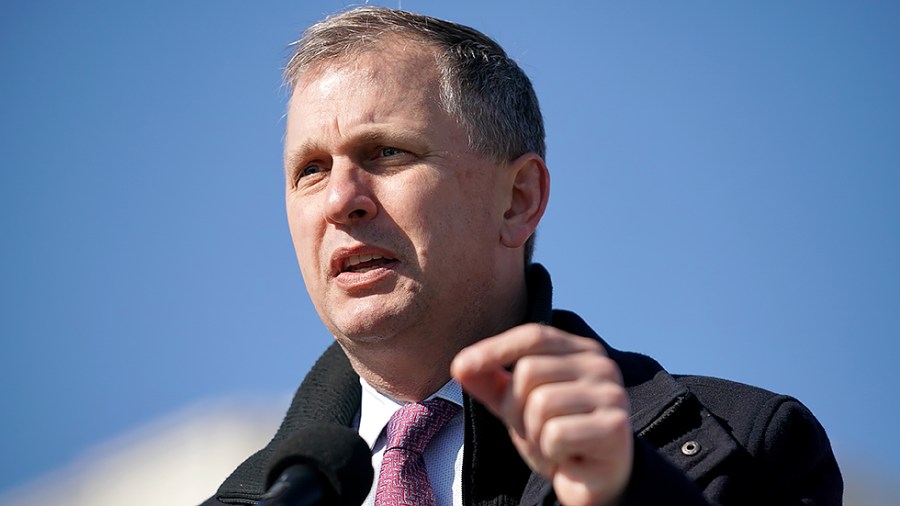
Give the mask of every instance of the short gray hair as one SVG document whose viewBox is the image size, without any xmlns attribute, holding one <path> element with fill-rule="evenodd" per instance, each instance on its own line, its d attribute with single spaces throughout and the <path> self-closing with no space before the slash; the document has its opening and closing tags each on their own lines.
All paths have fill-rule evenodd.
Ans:
<svg viewBox="0 0 900 506">
<path fill-rule="evenodd" d="M 442 104 L 445 110 L 465 128 L 470 146 L 475 152 L 500 162 L 512 160 L 530 151 L 545 158 L 545 130 L 537 97 L 529 78 L 495 41 L 473 28 L 424 15 L 380 7 L 366 6 L 346 11 L 329 17 L 309 27 L 293 45 L 294 52 L 284 71 L 287 84 L 293 89 L 304 72 L 322 62 L 350 57 L 373 49 L 371 44 L 387 36 L 404 36 L 435 47 L 437 64 L 441 77 L 440 88 Z M 530 263 L 533 250 L 534 234 L 525 245 L 525 261 Z"/>
</svg>

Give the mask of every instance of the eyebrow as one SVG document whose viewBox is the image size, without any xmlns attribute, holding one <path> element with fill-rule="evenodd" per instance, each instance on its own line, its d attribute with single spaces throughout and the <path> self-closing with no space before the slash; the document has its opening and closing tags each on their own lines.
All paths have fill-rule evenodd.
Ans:
<svg viewBox="0 0 900 506">
<path fill-rule="evenodd" d="M 424 151 L 428 147 L 423 145 L 421 135 L 412 130 L 402 129 L 367 128 L 351 137 L 351 143 L 389 145 L 399 143 L 399 147 L 411 147 Z M 324 144 L 314 140 L 307 140 L 294 150 L 285 153 L 285 169 L 289 171 L 295 169 L 307 159 L 313 157 L 314 153 L 328 151 Z"/>
<path fill-rule="evenodd" d="M 288 172 L 295 169 L 315 152 L 324 150 L 324 147 L 319 143 L 315 141 L 305 141 L 296 149 L 290 152 L 285 152 L 285 171 Z"/>
</svg>

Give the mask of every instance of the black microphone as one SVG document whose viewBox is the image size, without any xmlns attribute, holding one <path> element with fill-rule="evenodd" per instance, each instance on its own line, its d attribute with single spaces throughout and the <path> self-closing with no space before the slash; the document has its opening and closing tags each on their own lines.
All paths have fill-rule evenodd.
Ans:
<svg viewBox="0 0 900 506">
<path fill-rule="evenodd" d="M 354 429 L 330 423 L 306 426 L 278 445 L 274 452 L 268 470 L 266 484 L 267 491 L 257 506 L 314 506 L 326 505 L 359 506 L 366 498 L 372 485 L 374 473 L 371 463 L 371 450 Z"/>
</svg>

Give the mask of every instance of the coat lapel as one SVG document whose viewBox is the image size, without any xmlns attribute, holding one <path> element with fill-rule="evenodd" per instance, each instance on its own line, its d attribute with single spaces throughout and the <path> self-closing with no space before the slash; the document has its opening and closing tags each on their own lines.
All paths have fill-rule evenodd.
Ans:
<svg viewBox="0 0 900 506">
<path fill-rule="evenodd" d="M 342 349 L 335 342 L 321 356 L 307 375 L 296 393 L 286 416 L 276 434 L 268 445 L 241 464 L 221 485 L 216 495 L 220 501 L 228 503 L 251 503 L 257 501 L 265 491 L 266 471 L 269 467 L 275 448 L 293 433 L 312 423 L 331 423 L 350 426 L 359 407 L 361 396 L 359 380 Z"/>
</svg>

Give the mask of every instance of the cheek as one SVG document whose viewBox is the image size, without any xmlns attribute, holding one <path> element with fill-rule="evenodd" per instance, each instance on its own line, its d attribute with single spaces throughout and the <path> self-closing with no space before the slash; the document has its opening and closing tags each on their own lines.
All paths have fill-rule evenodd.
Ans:
<svg viewBox="0 0 900 506">
<path fill-rule="evenodd" d="M 293 197 L 289 196 L 286 199 L 285 206 L 287 221 L 295 243 L 302 239 L 306 239 L 319 222 L 323 221 L 322 216 L 320 199 L 315 196 L 306 197 L 302 198 L 298 196 Z"/>
<path fill-rule="evenodd" d="M 452 182 L 430 180 L 425 177 L 420 177 L 403 187 L 402 191 L 393 193 L 394 198 L 392 204 L 395 213 L 399 214 L 398 220 L 405 221 L 405 228 L 420 238 L 431 238 L 439 240 L 448 232 L 452 231 L 455 221 L 459 214 L 462 203 L 459 187 Z"/>
<path fill-rule="evenodd" d="M 473 195 L 474 189 L 462 187 L 457 181 L 449 181 L 439 185 L 435 185 L 424 190 L 420 187 L 417 191 L 408 193 L 402 201 L 398 200 L 393 202 L 398 224 L 408 235 L 417 248 L 418 255 L 424 261 L 459 262 L 464 261 L 472 253 L 474 248 L 484 246 L 486 241 L 493 236 L 491 214 L 486 205 L 486 201 L 478 195 Z"/>
<path fill-rule="evenodd" d="M 318 252 L 321 241 L 321 233 L 316 231 L 318 221 L 308 211 L 297 205 L 287 204 L 287 220 L 295 251 L 304 279 L 309 280 L 308 275 L 313 273 L 315 268 L 318 264 Z"/>
</svg>

